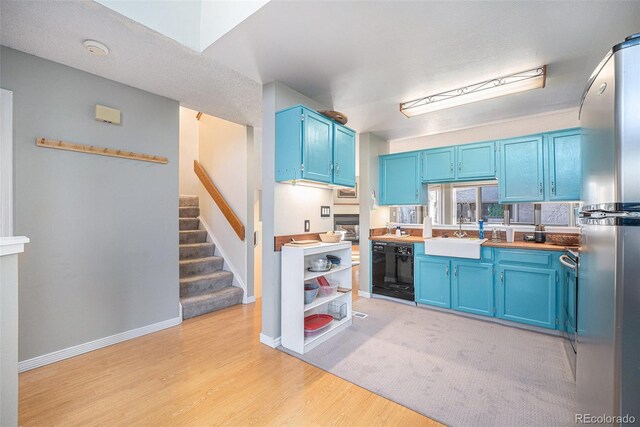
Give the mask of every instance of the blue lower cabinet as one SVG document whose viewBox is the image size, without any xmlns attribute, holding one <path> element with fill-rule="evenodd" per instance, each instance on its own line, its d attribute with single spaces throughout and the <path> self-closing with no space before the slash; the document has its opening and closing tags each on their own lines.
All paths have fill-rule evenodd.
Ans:
<svg viewBox="0 0 640 427">
<path fill-rule="evenodd" d="M 497 312 L 498 317 L 503 319 L 547 328 L 556 329 L 558 320 L 556 312 L 557 308 L 557 269 L 504 265 L 498 267 L 496 282 Z"/>
<path fill-rule="evenodd" d="M 470 261 L 462 261 L 454 260 L 452 263 L 453 272 L 452 293 L 452 309 L 480 315 L 490 316 L 494 316 L 494 297 L 493 274 L 493 264 Z"/>
<path fill-rule="evenodd" d="M 450 261 L 448 258 L 430 257 L 415 257 L 414 268 L 414 280 L 415 286 L 416 302 L 422 303 L 444 308 L 451 308 L 450 269 Z"/>
</svg>

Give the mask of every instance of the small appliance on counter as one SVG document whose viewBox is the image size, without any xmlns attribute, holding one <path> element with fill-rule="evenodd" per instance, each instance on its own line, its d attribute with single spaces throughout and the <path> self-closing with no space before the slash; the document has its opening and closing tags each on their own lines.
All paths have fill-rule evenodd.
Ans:
<svg viewBox="0 0 640 427">
<path fill-rule="evenodd" d="M 534 235 L 534 239 L 535 243 L 545 243 L 546 241 L 545 230 L 545 226 L 543 225 L 536 225 L 535 228 Z"/>
</svg>

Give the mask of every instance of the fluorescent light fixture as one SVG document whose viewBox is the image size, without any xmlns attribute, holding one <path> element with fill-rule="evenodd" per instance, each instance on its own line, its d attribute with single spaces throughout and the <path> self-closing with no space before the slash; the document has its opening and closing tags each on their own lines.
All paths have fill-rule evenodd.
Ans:
<svg viewBox="0 0 640 427">
<path fill-rule="evenodd" d="M 546 65 L 537 68 L 489 80 L 433 95 L 427 96 L 400 104 L 400 111 L 408 117 L 461 105 L 520 92 L 545 87 L 546 77 Z"/>
</svg>

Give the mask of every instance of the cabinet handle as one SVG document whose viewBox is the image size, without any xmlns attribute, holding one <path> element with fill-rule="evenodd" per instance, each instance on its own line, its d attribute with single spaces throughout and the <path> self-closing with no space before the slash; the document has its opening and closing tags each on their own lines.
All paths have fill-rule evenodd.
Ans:
<svg viewBox="0 0 640 427">
<path fill-rule="evenodd" d="M 447 265 L 445 268 L 445 272 L 446 276 L 449 276 L 449 268 Z"/>
<path fill-rule="evenodd" d="M 415 195 L 416 199 L 418 198 L 419 194 L 419 190 L 417 189 L 416 188 Z"/>
<path fill-rule="evenodd" d="M 457 277 L 457 267 L 454 267 L 454 277 Z"/>
<path fill-rule="evenodd" d="M 459 161 L 458 167 L 458 171 L 461 172 L 462 163 L 460 162 Z"/>
<path fill-rule="evenodd" d="M 543 193 L 543 185 L 541 181 L 539 184 L 539 195 L 542 195 Z"/>
<path fill-rule="evenodd" d="M 450 172 L 453 172 L 453 163 L 451 163 L 450 166 Z"/>
<path fill-rule="evenodd" d="M 551 193 L 555 195 L 555 184 L 553 180 L 551 182 Z"/>
<path fill-rule="evenodd" d="M 500 275 L 500 282 L 503 283 L 504 283 L 504 272 L 501 272 Z"/>
<path fill-rule="evenodd" d="M 340 170 L 340 168 L 339 164 L 336 164 L 335 169 L 336 174 L 338 175 Z"/>
<path fill-rule="evenodd" d="M 334 167 L 332 162 L 329 162 L 329 172 L 332 172 Z"/>
</svg>

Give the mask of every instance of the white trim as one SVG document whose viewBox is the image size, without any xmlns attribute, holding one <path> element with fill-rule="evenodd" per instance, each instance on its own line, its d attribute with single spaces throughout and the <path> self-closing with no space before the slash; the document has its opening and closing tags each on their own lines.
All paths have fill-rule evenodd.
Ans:
<svg viewBox="0 0 640 427">
<path fill-rule="evenodd" d="M 358 296 L 360 297 L 371 298 L 371 293 L 366 291 L 358 290 Z"/>
<path fill-rule="evenodd" d="M 13 91 L 0 89 L 0 130 L 0 236 L 13 236 Z"/>
<path fill-rule="evenodd" d="M 245 295 L 243 297 L 243 304 L 250 304 L 255 302 L 256 301 L 256 297 L 255 296 L 247 297 L 245 291 Z"/>
<path fill-rule="evenodd" d="M 281 337 L 273 338 L 270 337 L 262 333 L 260 335 L 260 342 L 272 348 L 276 348 L 280 346 L 281 344 Z"/>
<path fill-rule="evenodd" d="M 14 237 L 0 237 L 0 256 L 10 255 L 24 252 L 24 245 L 30 241 L 29 238 L 22 236 L 16 236 Z"/>
<path fill-rule="evenodd" d="M 182 319 L 183 319 L 183 307 L 181 302 L 179 300 L 178 304 L 179 302 L 179 318 Z"/>
<path fill-rule="evenodd" d="M 243 304 L 247 296 L 247 290 L 246 285 L 235 267 L 229 260 L 229 258 L 225 253 L 219 241 L 215 236 L 210 228 L 202 216 L 198 216 L 199 221 L 202 226 L 207 232 L 208 236 L 215 245 L 215 254 L 224 258 L 223 270 L 232 272 L 234 277 L 233 278 L 233 285 L 242 289 L 244 293 L 243 296 Z"/>
<path fill-rule="evenodd" d="M 176 317 L 164 321 L 131 330 L 85 343 L 19 362 L 18 365 L 18 371 L 23 372 L 79 355 L 125 341 L 175 326 L 182 324 L 182 317 Z"/>
</svg>

